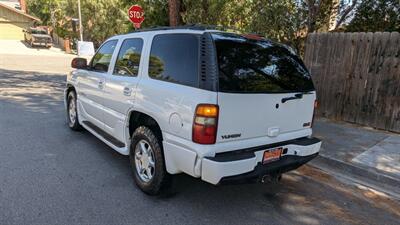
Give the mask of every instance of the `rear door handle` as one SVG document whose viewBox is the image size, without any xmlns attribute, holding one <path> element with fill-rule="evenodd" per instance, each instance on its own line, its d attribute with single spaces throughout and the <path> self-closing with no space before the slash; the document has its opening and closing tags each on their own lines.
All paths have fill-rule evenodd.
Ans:
<svg viewBox="0 0 400 225">
<path fill-rule="evenodd" d="M 102 80 L 101 79 L 98 83 L 98 85 L 99 89 L 103 89 L 104 85 L 104 81 Z"/>
<path fill-rule="evenodd" d="M 128 87 L 124 87 L 123 92 L 124 95 L 127 96 L 131 96 L 132 90 L 132 89 Z"/>
</svg>

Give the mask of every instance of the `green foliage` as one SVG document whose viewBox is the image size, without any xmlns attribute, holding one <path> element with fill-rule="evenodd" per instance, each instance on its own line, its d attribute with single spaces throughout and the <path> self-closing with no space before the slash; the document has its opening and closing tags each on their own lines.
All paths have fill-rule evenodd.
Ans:
<svg viewBox="0 0 400 225">
<path fill-rule="evenodd" d="M 81 8 L 82 16 L 83 32 L 84 40 L 90 40 L 94 42 L 97 46 L 106 39 L 116 34 L 126 33 L 129 29 L 130 23 L 127 19 L 127 12 L 128 8 L 121 1 L 117 0 L 81 0 Z M 77 5 L 76 0 L 66 0 L 65 11 L 66 15 L 76 18 L 78 18 L 78 9 Z"/>
<path fill-rule="evenodd" d="M 30 13 L 37 17 L 41 19 L 43 25 L 52 25 L 62 18 L 63 16 L 62 8 L 61 6 L 63 1 L 61 0 L 30 0 L 32 1 L 27 1 L 27 6 L 29 10 Z"/>
<path fill-rule="evenodd" d="M 251 11 L 253 12 L 251 17 L 251 21 L 249 25 L 249 30 L 258 31 L 256 32 L 264 34 L 270 38 L 278 41 L 290 43 L 294 41 L 297 37 L 297 32 L 301 27 L 303 25 L 304 13 L 300 8 L 296 7 L 296 3 L 294 1 L 290 0 L 273 1 L 267 0 L 259 0 L 251 5 Z"/>
<path fill-rule="evenodd" d="M 315 32 L 328 31 L 330 19 L 334 14 L 334 0 L 207 0 L 181 0 L 180 15 L 184 24 L 205 24 L 216 25 L 245 32 L 262 34 L 271 39 L 289 44 L 301 51 L 305 38 L 309 32 Z M 82 19 L 84 39 L 92 41 L 98 45 L 110 36 L 128 32 L 134 30 L 133 26 L 128 19 L 127 11 L 132 4 L 137 4 L 143 6 L 145 13 L 145 19 L 141 27 L 146 28 L 158 26 L 167 26 L 169 22 L 168 15 L 168 0 L 81 0 L 82 6 Z M 400 4 L 399 0 L 361 0 L 353 19 L 346 29 L 349 31 L 400 31 Z M 29 0 L 28 3 L 29 11 L 41 19 L 45 25 L 52 25 L 56 27 L 56 32 L 63 37 L 77 38 L 79 33 L 73 33 L 70 20 L 78 17 L 77 0 Z M 346 9 L 345 5 L 357 0 L 346 1 L 341 0 L 340 9 Z"/>
<path fill-rule="evenodd" d="M 359 6 L 356 13 L 354 18 L 347 27 L 345 31 L 356 32 L 375 32 L 379 31 L 383 32 L 385 31 L 387 32 L 400 31 L 400 0 L 364 0 Z"/>
<path fill-rule="evenodd" d="M 228 7 L 227 7 L 230 1 L 226 0 L 215 1 L 203 0 L 183 0 L 183 9 L 181 13 L 183 22 L 186 24 L 203 24 L 222 25 L 226 25 L 230 22 L 225 19 L 230 13 Z"/>
<path fill-rule="evenodd" d="M 309 7 L 306 3 L 311 1 L 299 0 L 238 0 L 234 1 L 228 0 L 182 0 L 183 8 L 181 13 L 184 24 L 193 24 L 198 23 L 205 24 L 218 25 L 224 27 L 233 28 L 240 31 L 261 34 L 271 39 L 289 44 L 295 47 L 296 49 L 301 50 L 303 41 L 307 33 L 310 29 L 309 24 L 312 24 L 312 31 L 327 30 L 330 14 L 332 10 L 332 0 L 328 0 L 312 1 L 318 4 L 319 9 Z M 319 12 L 310 17 L 310 10 L 316 10 Z"/>
</svg>

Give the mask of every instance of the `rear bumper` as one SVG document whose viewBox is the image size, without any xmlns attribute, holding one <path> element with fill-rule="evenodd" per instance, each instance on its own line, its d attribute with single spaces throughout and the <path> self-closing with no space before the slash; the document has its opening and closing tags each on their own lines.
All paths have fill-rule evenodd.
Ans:
<svg viewBox="0 0 400 225">
<path fill-rule="evenodd" d="M 53 44 L 50 42 L 33 42 L 32 44 L 35 46 L 42 46 L 51 47 Z"/>
<path fill-rule="evenodd" d="M 307 156 L 284 156 L 278 161 L 263 165 L 260 163 L 258 163 L 254 170 L 250 172 L 242 174 L 232 176 L 224 177 L 220 180 L 219 184 L 245 183 L 249 183 L 261 180 L 263 176 L 268 175 L 278 175 L 289 171 L 294 170 L 303 165 L 314 158 L 319 154 L 317 153 Z"/>
<path fill-rule="evenodd" d="M 239 150 L 218 154 L 214 157 L 206 157 L 202 159 L 201 168 L 201 179 L 213 184 L 219 184 L 235 182 L 248 182 L 252 180 L 255 180 L 267 174 L 277 174 L 287 172 L 297 168 L 317 156 L 322 142 L 316 138 L 301 138 L 293 140 L 270 145 L 260 146 L 253 148 Z M 262 159 L 264 151 L 276 147 L 282 147 L 284 150 L 280 160 L 263 165 L 262 163 Z"/>
</svg>

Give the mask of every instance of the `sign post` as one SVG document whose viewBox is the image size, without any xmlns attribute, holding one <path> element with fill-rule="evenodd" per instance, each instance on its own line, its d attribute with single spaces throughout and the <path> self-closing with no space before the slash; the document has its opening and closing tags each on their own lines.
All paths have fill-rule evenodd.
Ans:
<svg viewBox="0 0 400 225">
<path fill-rule="evenodd" d="M 128 13 L 128 15 L 130 20 L 133 24 L 135 28 L 135 29 L 139 29 L 141 25 L 141 24 L 144 20 L 144 12 L 141 6 L 137 5 L 133 5 L 129 8 Z"/>
</svg>

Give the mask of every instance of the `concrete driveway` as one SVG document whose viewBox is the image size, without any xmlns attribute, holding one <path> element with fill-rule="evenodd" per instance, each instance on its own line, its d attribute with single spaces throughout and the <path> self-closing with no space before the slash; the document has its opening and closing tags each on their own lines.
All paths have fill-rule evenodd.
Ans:
<svg viewBox="0 0 400 225">
<path fill-rule="evenodd" d="M 50 72 L 53 73 L 61 73 L 65 74 L 71 70 L 70 65 L 71 60 L 76 56 L 71 54 L 67 54 L 62 51 L 57 47 L 53 47 L 49 49 L 45 48 L 32 48 L 24 42 L 19 40 L 0 40 L 0 68 L 7 69 L 25 71 Z"/>
<path fill-rule="evenodd" d="M 348 184 L 308 166 L 285 175 L 280 184 L 254 184 L 227 186 L 213 186 L 191 177 L 184 175 L 175 176 L 174 189 L 165 195 L 157 197 L 151 197 L 144 194 L 134 185 L 131 175 L 128 158 L 117 153 L 88 132 L 73 132 L 67 127 L 62 99 L 62 93 L 65 86 L 65 75 L 59 73 L 43 72 L 51 68 L 58 72 L 70 69 L 65 63 L 69 57 L 58 53 L 53 56 L 37 54 L 27 55 L 13 55 L 15 62 L 3 61 L 0 70 L 0 225 L 45 224 L 313 224 L 397 224 L 400 220 L 400 203 L 383 194 L 359 185 Z M 51 61 L 55 65 L 50 65 L 47 61 Z"/>
</svg>

